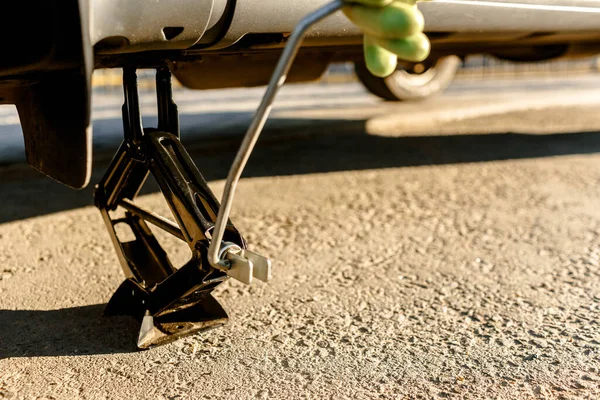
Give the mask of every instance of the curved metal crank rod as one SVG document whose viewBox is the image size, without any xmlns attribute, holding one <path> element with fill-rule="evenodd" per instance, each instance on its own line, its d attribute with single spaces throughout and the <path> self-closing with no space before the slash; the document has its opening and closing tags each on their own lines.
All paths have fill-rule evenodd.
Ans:
<svg viewBox="0 0 600 400">
<path fill-rule="evenodd" d="M 286 80 L 294 60 L 300 48 L 305 34 L 312 26 L 341 9 L 344 4 L 344 0 L 335 0 L 301 20 L 294 30 L 283 52 L 252 122 L 246 134 L 228 175 L 220 208 L 213 232 L 208 253 L 208 260 L 213 267 L 225 271 L 242 268 L 249 274 L 267 281 L 271 278 L 271 265 L 269 260 L 253 258 L 248 252 L 230 243 L 222 242 L 227 227 L 238 183 L 251 154 L 269 116 L 276 96 Z"/>
</svg>

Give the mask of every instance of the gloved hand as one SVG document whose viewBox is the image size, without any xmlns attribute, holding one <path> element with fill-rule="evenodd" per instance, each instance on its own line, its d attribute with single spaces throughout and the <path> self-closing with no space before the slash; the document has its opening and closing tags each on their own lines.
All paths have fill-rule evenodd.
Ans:
<svg viewBox="0 0 600 400">
<path fill-rule="evenodd" d="M 347 0 L 347 4 L 343 9 L 346 16 L 364 32 L 364 50 L 367 67 L 373 75 L 380 77 L 386 77 L 392 74 L 397 68 L 398 58 L 413 62 L 422 62 L 430 53 L 430 44 L 428 38 L 423 34 L 424 22 L 423 16 L 416 6 L 414 0 Z"/>
</svg>

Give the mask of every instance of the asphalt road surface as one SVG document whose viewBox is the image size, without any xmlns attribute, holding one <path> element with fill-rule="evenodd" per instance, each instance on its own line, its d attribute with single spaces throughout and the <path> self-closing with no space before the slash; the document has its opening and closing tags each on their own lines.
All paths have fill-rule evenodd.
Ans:
<svg viewBox="0 0 600 400">
<path fill-rule="evenodd" d="M 39 176 L 6 155 L 0 178 L 0 399 L 118 399 L 302 398 L 321 399 L 449 399 L 600 398 L 600 113 L 600 77 L 459 82 L 444 96 L 419 104 L 383 105 L 354 85 L 289 87 L 241 183 L 232 218 L 256 251 L 273 257 L 274 282 L 246 287 L 231 280 L 215 292 L 232 318 L 228 326 L 142 353 L 134 349 L 138 325 L 127 318 L 104 318 L 102 308 L 124 278 L 98 212 L 92 207 L 91 190 L 73 192 Z M 259 91 L 225 91 L 199 95 L 182 93 L 184 116 L 200 103 L 201 116 L 186 119 L 184 140 L 216 193 L 221 193 L 227 167 Z M 94 181 L 99 180 L 114 139 L 99 128 Z M 152 183 L 143 192 L 140 203 L 166 214 L 168 209 Z M 165 246 L 178 262 L 186 260 L 186 249 L 174 240 L 164 240 Z M 100 99 L 106 122 L 117 109 L 118 99 Z M 7 133 L 14 124 L 8 112 L 4 119 Z"/>
</svg>

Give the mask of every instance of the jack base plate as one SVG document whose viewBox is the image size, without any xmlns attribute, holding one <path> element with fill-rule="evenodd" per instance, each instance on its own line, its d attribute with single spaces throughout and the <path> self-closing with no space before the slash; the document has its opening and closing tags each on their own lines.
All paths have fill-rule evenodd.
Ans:
<svg viewBox="0 0 600 400">
<path fill-rule="evenodd" d="M 219 303 L 210 293 L 206 293 L 201 300 L 185 305 L 179 304 L 176 308 L 163 310 L 158 315 L 151 315 L 149 311 L 145 309 L 144 305 L 146 297 L 138 285 L 127 279 L 115 293 L 106 307 L 105 316 L 121 316 L 126 315 L 131 316 L 141 322 L 141 326 L 137 344 L 138 348 L 145 349 L 170 343 L 179 339 L 223 326 L 228 322 L 228 315 Z"/>
</svg>

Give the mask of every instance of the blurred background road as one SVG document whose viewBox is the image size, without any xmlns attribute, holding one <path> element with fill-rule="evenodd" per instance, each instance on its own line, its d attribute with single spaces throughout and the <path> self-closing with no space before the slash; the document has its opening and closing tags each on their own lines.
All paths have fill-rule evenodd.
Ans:
<svg viewBox="0 0 600 400">
<path fill-rule="evenodd" d="M 600 74 L 573 69 L 554 74 L 463 75 L 442 95 L 419 103 L 382 103 L 353 81 L 330 80 L 320 84 L 286 87 L 241 183 L 233 219 L 255 250 L 273 257 L 275 281 L 248 287 L 230 281 L 216 292 L 232 319 L 227 327 L 146 352 L 135 352 L 136 324 L 125 318 L 102 318 L 104 305 L 123 278 L 98 212 L 92 206 L 91 188 L 77 193 L 41 177 L 22 164 L 22 142 L 13 109 L 1 109 L 0 212 L 0 398 L 117 398 L 126 392 L 130 398 L 166 399 L 233 398 L 313 398 L 317 399 L 410 398 L 599 398 L 600 387 Z M 263 89 L 198 92 L 177 91 L 176 96 L 182 115 L 183 140 L 218 196 L 229 165 Z M 94 95 L 95 161 L 92 183 L 98 181 L 120 139 L 120 95 L 104 88 Z M 139 199 L 144 205 L 169 215 L 155 184 L 150 182 Z M 187 248 L 165 238 L 164 243 L 177 262 L 185 261 Z M 150 125 L 154 114 L 153 97 L 143 94 L 144 112 Z"/>
<path fill-rule="evenodd" d="M 383 103 L 376 97 L 369 94 L 353 77 L 351 65 L 342 64 L 333 66 L 321 83 L 308 85 L 291 85 L 284 88 L 276 103 L 272 127 L 296 131 L 315 121 L 336 123 L 341 120 L 359 120 L 388 115 L 392 121 L 399 117 L 408 125 L 419 118 L 435 122 L 494 114 L 516 110 L 560 106 L 593 104 L 597 102 L 595 89 L 600 81 L 600 74 L 596 74 L 596 62 L 593 58 L 580 61 L 516 64 L 479 57 L 470 57 L 447 92 L 423 102 Z M 180 109 L 182 133 L 185 141 L 190 142 L 236 137 L 244 133 L 263 93 L 264 88 L 198 91 L 180 89 L 175 91 L 175 99 Z M 99 157 L 112 156 L 122 139 L 121 105 L 123 101 L 119 70 L 102 70 L 96 72 L 93 105 L 94 133 L 94 154 Z M 0 151 L 0 164 L 22 163 L 25 159 L 19 119 L 14 106 L 0 106 L 0 133 L 2 140 Z M 140 71 L 141 100 L 145 126 L 156 125 L 156 110 L 152 71 Z"/>
</svg>

